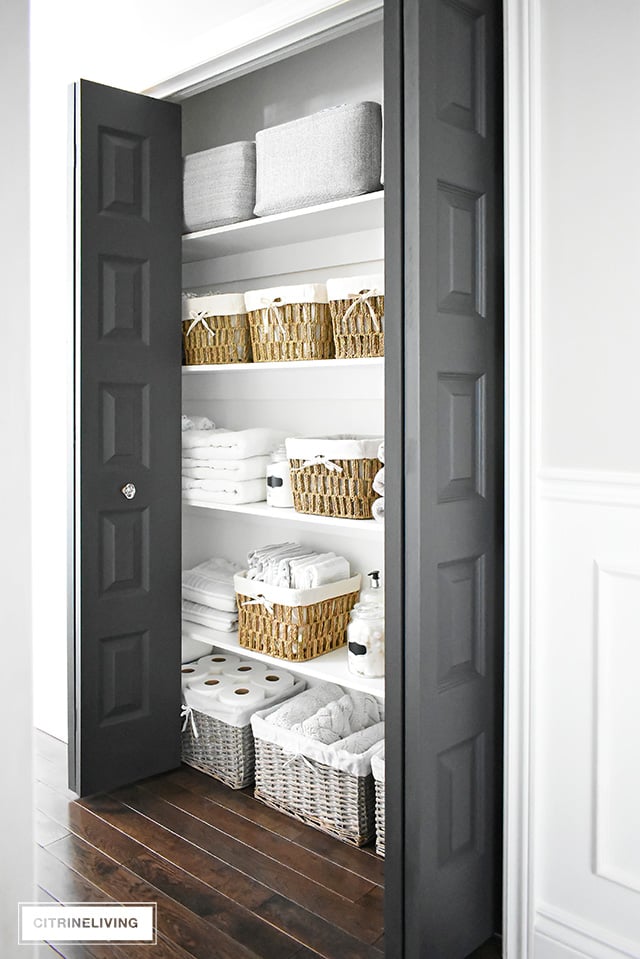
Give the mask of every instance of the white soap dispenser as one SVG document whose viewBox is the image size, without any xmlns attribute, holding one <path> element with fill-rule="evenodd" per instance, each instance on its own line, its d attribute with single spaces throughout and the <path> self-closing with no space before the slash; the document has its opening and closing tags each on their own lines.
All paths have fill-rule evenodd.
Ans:
<svg viewBox="0 0 640 959">
<path fill-rule="evenodd" d="M 375 570 L 367 573 L 368 585 L 360 591 L 359 603 L 363 605 L 370 604 L 374 604 L 384 606 L 384 591 L 381 580 L 381 574 L 379 570 Z"/>
</svg>

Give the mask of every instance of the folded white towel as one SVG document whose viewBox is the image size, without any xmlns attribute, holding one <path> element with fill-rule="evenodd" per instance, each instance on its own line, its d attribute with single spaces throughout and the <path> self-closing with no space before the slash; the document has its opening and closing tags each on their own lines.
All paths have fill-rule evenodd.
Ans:
<svg viewBox="0 0 640 959">
<path fill-rule="evenodd" d="M 377 456 L 380 461 L 384 464 L 385 462 L 384 439 L 380 444 L 378 450 Z"/>
<path fill-rule="evenodd" d="M 317 712 L 319 708 L 331 701 L 339 699 L 344 693 L 342 688 L 332 683 L 320 683 L 297 696 L 269 715 L 265 720 L 273 725 L 289 729 L 303 721 Z"/>
<path fill-rule="evenodd" d="M 225 479 L 229 478 L 242 481 L 259 478 L 266 477 L 266 470 L 269 460 L 269 456 L 255 456 L 244 459 L 230 460 L 211 460 L 183 457 L 182 462 L 182 476 L 198 479 Z"/>
<path fill-rule="evenodd" d="M 384 739 L 385 735 L 385 725 L 383 721 L 362 730 L 357 731 L 344 739 L 331 744 L 331 749 L 340 750 L 356 754 L 360 754 L 364 753 L 373 746 Z"/>
<path fill-rule="evenodd" d="M 231 478 L 212 477 L 204 479 L 182 476 L 182 491 L 197 490 L 202 490 L 214 493 L 227 493 L 237 491 L 238 496 L 244 497 L 244 494 L 257 492 L 260 500 L 260 492 L 265 493 L 261 498 L 266 498 L 266 480 L 262 478 L 243 480 Z M 252 500 L 242 499 L 245 503 Z"/>
<path fill-rule="evenodd" d="M 286 435 L 284 432 L 265 428 L 256 428 L 237 431 L 219 430 L 197 430 L 185 431 L 182 435 L 182 449 L 190 451 L 185 455 L 199 459 L 244 459 L 249 457 L 268 454 L 281 445 Z"/>
<path fill-rule="evenodd" d="M 182 615 L 183 619 L 218 630 L 227 632 L 236 631 L 238 624 L 238 617 L 237 613 L 224 612 L 183 598 L 182 603 Z"/>
<path fill-rule="evenodd" d="M 376 474 L 373 480 L 372 486 L 374 491 L 380 496 L 385 496 L 385 470 L 384 465 Z"/>
<path fill-rule="evenodd" d="M 306 557 L 310 555 L 309 550 L 301 545 L 293 543 L 276 545 L 250 554 L 249 561 L 250 565 L 248 578 L 258 580 L 271 585 L 290 586 L 290 563 L 293 559 Z"/>
<path fill-rule="evenodd" d="M 207 502 L 215 504 L 232 505 L 237 505 L 264 501 L 266 497 L 266 482 L 260 479 L 241 482 L 225 481 L 221 484 L 222 488 L 217 491 L 213 491 L 202 487 L 183 489 L 183 501 L 188 502 Z"/>
<path fill-rule="evenodd" d="M 372 505 L 372 513 L 373 519 L 379 522 L 384 522 L 384 509 L 385 497 L 380 498 L 375 500 Z"/>
<path fill-rule="evenodd" d="M 237 611 L 236 597 L 233 579 L 234 574 L 240 571 L 240 565 L 221 558 L 214 557 L 189 570 L 182 571 L 182 591 L 183 599 L 215 609 L 233 613 Z"/>
<path fill-rule="evenodd" d="M 182 430 L 183 432 L 191 430 L 210 430 L 215 429 L 215 425 L 208 417 L 182 414 Z"/>
</svg>

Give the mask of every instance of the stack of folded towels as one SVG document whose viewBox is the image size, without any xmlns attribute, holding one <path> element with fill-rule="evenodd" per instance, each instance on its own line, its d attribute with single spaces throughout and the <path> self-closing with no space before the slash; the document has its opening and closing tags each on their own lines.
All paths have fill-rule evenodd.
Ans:
<svg viewBox="0 0 640 959">
<path fill-rule="evenodd" d="M 347 579 L 351 576 L 349 560 L 332 552 L 322 553 L 315 552 L 297 543 L 288 542 L 258 548 L 249 552 L 247 578 L 271 585 L 299 589 L 308 589 Z"/>
<path fill-rule="evenodd" d="M 242 569 L 240 565 L 218 557 L 214 557 L 188 570 L 182 572 L 182 613 L 183 619 L 218 630 L 226 632 L 237 630 L 238 625 L 238 615 L 233 576 Z"/>
<path fill-rule="evenodd" d="M 362 754 L 384 738 L 384 722 L 382 708 L 374 696 L 357 691 L 345 692 L 340 686 L 330 683 L 321 683 L 294 697 L 265 718 L 267 722 L 323 744 L 332 749 Z"/>
<path fill-rule="evenodd" d="M 384 496 L 385 492 L 384 441 L 379 445 L 378 454 L 378 458 L 383 465 L 381 469 L 376 474 L 373 481 L 373 490 L 377 493 L 379 498 L 375 500 L 372 506 L 372 514 L 374 519 L 380 522 L 384 521 Z"/>
<path fill-rule="evenodd" d="M 282 443 L 285 436 L 283 432 L 265 428 L 258 428 L 235 431 L 216 428 L 214 423 L 206 417 L 182 415 L 182 494 L 184 500 L 228 504 L 243 504 L 264 501 L 266 497 L 266 468 L 270 453 Z"/>
</svg>

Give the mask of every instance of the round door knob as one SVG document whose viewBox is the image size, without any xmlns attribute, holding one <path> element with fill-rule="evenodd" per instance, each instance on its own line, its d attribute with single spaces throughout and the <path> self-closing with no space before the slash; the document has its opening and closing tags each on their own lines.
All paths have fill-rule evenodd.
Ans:
<svg viewBox="0 0 640 959">
<path fill-rule="evenodd" d="M 131 500 L 135 497 L 136 493 L 136 488 L 134 484 L 129 482 L 124 485 L 121 489 L 121 492 L 127 500 Z"/>
</svg>

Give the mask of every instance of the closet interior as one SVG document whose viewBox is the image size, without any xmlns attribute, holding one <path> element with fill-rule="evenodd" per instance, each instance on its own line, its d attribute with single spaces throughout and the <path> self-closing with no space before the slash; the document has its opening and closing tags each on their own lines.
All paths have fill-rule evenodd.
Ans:
<svg viewBox="0 0 640 959">
<path fill-rule="evenodd" d="M 331 278 L 384 274 L 383 190 L 304 208 L 183 235 L 182 291 L 197 295 L 239 293 L 302 284 L 324 284 Z M 266 427 L 291 437 L 348 435 L 384 438 L 384 356 L 289 361 L 182 365 L 182 414 L 207 417 L 218 427 L 234 431 Z M 324 42 L 196 94 L 182 101 L 182 151 L 184 156 L 234 142 L 255 140 L 256 132 L 336 106 L 370 101 L 383 104 L 383 32 L 381 19 Z M 187 571 L 213 557 L 223 557 L 246 568 L 248 552 L 271 544 L 294 542 L 320 554 L 334 553 L 348 560 L 352 575 L 360 573 L 364 589 L 369 571 L 378 570 L 384 585 L 384 521 L 302 513 L 292 508 L 276 508 L 263 501 L 240 504 L 212 502 L 192 489 L 182 504 L 182 568 Z M 347 645 L 304 661 L 281 660 L 239 645 L 238 632 L 221 631 L 183 618 L 183 664 L 214 650 L 289 671 L 312 687 L 324 682 L 336 683 L 346 692 L 373 694 L 384 716 L 384 678 L 358 675 L 349 670 Z M 373 835 L 368 850 L 376 848 Z M 377 830 L 384 837 L 381 820 Z"/>
</svg>

